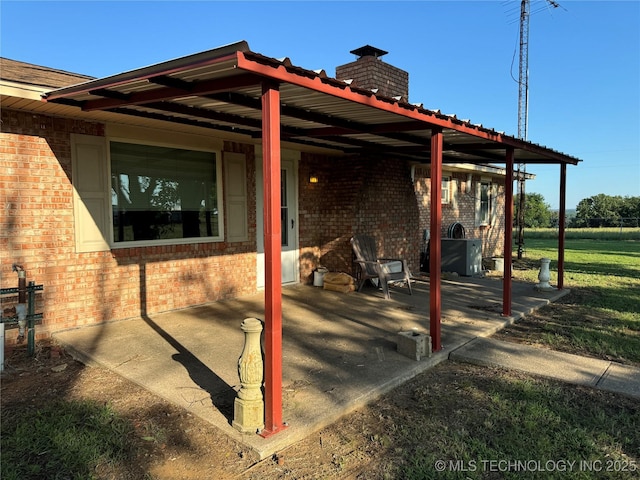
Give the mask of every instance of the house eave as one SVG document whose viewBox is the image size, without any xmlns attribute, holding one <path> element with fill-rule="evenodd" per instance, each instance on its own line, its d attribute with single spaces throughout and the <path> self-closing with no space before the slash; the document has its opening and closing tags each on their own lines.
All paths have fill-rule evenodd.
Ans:
<svg viewBox="0 0 640 480">
<path fill-rule="evenodd" d="M 443 163 L 499 164 L 504 162 L 507 150 L 514 150 L 516 163 L 548 163 L 576 165 L 581 160 L 545 147 L 521 140 L 470 122 L 397 99 L 383 97 L 327 76 L 324 71 L 311 71 L 294 66 L 287 58 L 279 60 L 250 51 L 247 42 L 242 41 L 212 50 L 104 78 L 50 91 L 43 96 L 46 103 L 63 103 L 77 108 L 79 112 L 110 111 L 122 114 L 229 131 L 240 131 L 253 138 L 260 138 L 260 96 L 263 83 L 270 82 L 279 85 L 282 111 L 281 122 L 282 140 L 306 148 L 326 149 L 341 154 L 365 154 L 369 152 L 426 163 L 430 161 L 431 136 L 434 129 L 442 129 L 444 136 Z"/>
</svg>

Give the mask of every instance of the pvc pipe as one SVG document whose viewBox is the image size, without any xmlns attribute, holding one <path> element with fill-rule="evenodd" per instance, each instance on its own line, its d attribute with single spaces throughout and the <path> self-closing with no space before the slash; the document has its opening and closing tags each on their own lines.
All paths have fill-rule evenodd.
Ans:
<svg viewBox="0 0 640 480">
<path fill-rule="evenodd" d="M 20 342 L 25 337 L 25 333 L 27 324 L 27 305 L 24 303 L 20 303 L 15 306 L 18 320 L 19 331 L 18 332 L 18 338 Z"/>
<path fill-rule="evenodd" d="M 4 323 L 0 321 L 0 372 L 4 372 L 4 356 L 5 336 L 5 327 Z"/>
<path fill-rule="evenodd" d="M 23 267 L 14 265 L 14 268 L 17 269 L 18 277 L 18 303 L 16 306 L 16 311 L 18 318 L 19 333 L 18 336 L 20 342 L 25 336 L 25 331 L 27 323 L 27 304 L 26 306 L 27 299 L 26 276 L 26 272 Z"/>
</svg>

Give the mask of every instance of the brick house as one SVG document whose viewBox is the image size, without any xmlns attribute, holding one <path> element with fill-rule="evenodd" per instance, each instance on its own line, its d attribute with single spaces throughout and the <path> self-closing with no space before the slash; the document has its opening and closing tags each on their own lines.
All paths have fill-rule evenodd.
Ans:
<svg viewBox="0 0 640 480">
<path fill-rule="evenodd" d="M 434 351 L 440 350 L 440 240 L 451 220 L 463 224 L 468 234 L 482 237 L 484 255 L 504 254 L 506 272 L 510 271 L 514 162 L 559 164 L 562 218 L 567 165 L 577 165 L 579 159 L 408 102 L 408 75 L 380 61 L 381 51 L 368 46 L 355 51 L 364 73 L 350 64 L 339 68 L 335 78 L 253 52 L 245 41 L 99 79 L 5 59 L 1 59 L 0 212 L 0 287 L 14 287 L 17 282 L 11 265 L 20 264 L 31 278 L 45 285 L 41 337 L 65 329 L 146 315 L 264 291 L 265 436 L 282 430 L 282 284 L 309 283 L 317 265 L 355 274 L 349 240 L 355 233 L 373 233 L 382 256 L 406 258 L 412 271 L 418 271 L 425 230 L 431 235 L 429 269 L 430 332 Z M 511 278 L 504 274 L 503 314 L 511 314 Z M 557 285 L 562 289 L 563 231 L 561 226 Z"/>
<path fill-rule="evenodd" d="M 153 66 L 99 79 L 2 58 L 0 85 L 2 107 L 0 149 L 2 211 L 0 215 L 1 287 L 15 287 L 14 263 L 23 265 L 30 277 L 45 285 L 44 319 L 37 335 L 45 337 L 58 330 L 160 312 L 255 293 L 269 284 L 265 277 L 265 240 L 264 189 L 276 185 L 264 179 L 266 151 L 264 91 L 271 82 L 279 84 L 281 145 L 280 211 L 281 283 L 310 283 L 318 265 L 355 275 L 349 238 L 356 233 L 374 233 L 383 255 L 406 258 L 413 272 L 418 272 L 425 231 L 433 231 L 430 186 L 433 127 L 445 131 L 442 176 L 442 237 L 451 223 L 460 222 L 468 237 L 481 238 L 485 257 L 504 253 L 506 168 L 493 165 L 505 161 L 495 149 L 514 149 L 517 161 L 577 164 L 577 159 L 408 103 L 408 73 L 379 60 L 384 52 L 367 46 L 353 52 L 360 58 L 336 69 L 336 79 L 249 51 L 246 41 Z"/>
</svg>

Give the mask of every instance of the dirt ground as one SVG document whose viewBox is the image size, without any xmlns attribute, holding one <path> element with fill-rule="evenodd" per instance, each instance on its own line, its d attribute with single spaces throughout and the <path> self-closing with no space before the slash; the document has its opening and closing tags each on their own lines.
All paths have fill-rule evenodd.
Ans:
<svg viewBox="0 0 640 480">
<path fill-rule="evenodd" d="M 368 409 L 351 414 L 343 420 L 274 456 L 260 462 L 247 450 L 221 433 L 213 426 L 156 396 L 106 369 L 86 366 L 76 361 L 58 346 L 40 341 L 34 357 L 27 356 L 25 348 L 18 348 L 6 358 L 0 393 L 3 411 L 34 410 L 56 400 L 91 400 L 109 405 L 134 427 L 133 439 L 135 460 L 125 465 L 104 466 L 99 474 L 100 478 L 121 480 L 130 479 L 184 480 L 217 479 L 257 479 L 384 478 L 383 472 L 376 472 L 376 459 L 386 447 L 379 440 L 384 428 L 378 416 Z"/>
<path fill-rule="evenodd" d="M 25 349 L 17 349 L 6 359 L 0 394 L 3 412 L 34 410 L 56 400 L 90 400 L 111 405 L 114 410 L 134 427 L 131 440 L 134 459 L 124 464 L 101 466 L 98 478 L 123 480 L 144 479 L 164 480 L 237 479 L 248 480 L 303 479 L 365 479 L 369 480 L 389 478 L 383 458 L 389 459 L 389 450 L 402 451 L 403 445 L 390 445 L 385 440 L 390 418 L 403 416 L 402 411 L 411 411 L 415 391 L 421 392 L 433 387 L 434 381 L 455 384 L 454 378 L 480 368 L 466 365 L 449 365 L 445 368 L 439 367 L 419 377 L 392 396 L 386 396 L 374 405 L 357 411 L 270 458 L 258 462 L 247 449 L 222 434 L 213 426 L 156 396 L 106 369 L 86 366 L 74 360 L 59 347 L 40 342 L 34 358 L 27 356 Z"/>
<path fill-rule="evenodd" d="M 133 462 L 102 467 L 98 478 L 123 480 L 134 479 L 174 480 L 227 479 L 258 480 L 293 479 L 377 479 L 394 478 L 388 473 L 389 459 L 410 445 L 390 445 L 384 441 L 391 418 L 402 419 L 413 408 L 416 392 L 432 392 L 435 384 L 443 386 L 434 394 L 443 395 L 443 402 L 447 401 L 446 395 L 456 395 L 456 390 L 446 391 L 448 386 L 456 384 L 464 375 L 505 375 L 494 369 L 446 362 L 412 380 L 368 407 L 359 410 L 270 458 L 258 462 L 247 449 L 222 434 L 213 426 L 105 369 L 85 366 L 77 362 L 58 346 L 39 341 L 34 358 L 27 356 L 25 348 L 17 349 L 7 355 L 0 393 L 2 413 L 27 409 L 32 411 L 55 400 L 91 400 L 109 405 L 134 427 L 131 435 Z M 514 331 L 500 334 L 505 340 L 518 341 L 518 335 Z M 523 334 L 519 340 L 527 341 Z M 511 371 L 512 376 L 521 375 Z"/>
</svg>

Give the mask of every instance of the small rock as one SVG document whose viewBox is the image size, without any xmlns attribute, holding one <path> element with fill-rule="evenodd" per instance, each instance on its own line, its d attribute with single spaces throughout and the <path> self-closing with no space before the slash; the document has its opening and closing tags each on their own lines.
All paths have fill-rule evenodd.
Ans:
<svg viewBox="0 0 640 480">
<path fill-rule="evenodd" d="M 67 367 L 67 364 L 65 363 L 58 365 L 51 368 L 52 371 L 55 372 L 60 372 L 64 371 Z"/>
</svg>

